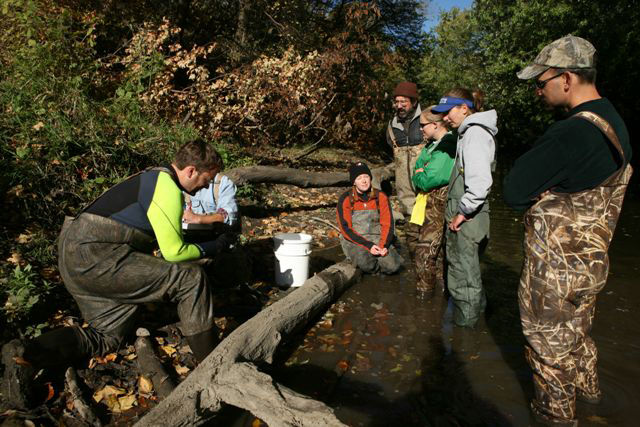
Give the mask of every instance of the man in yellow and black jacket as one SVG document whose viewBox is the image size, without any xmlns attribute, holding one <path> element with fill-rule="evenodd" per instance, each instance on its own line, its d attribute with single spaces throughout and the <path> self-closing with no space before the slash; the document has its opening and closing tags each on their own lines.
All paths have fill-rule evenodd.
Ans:
<svg viewBox="0 0 640 427">
<path fill-rule="evenodd" d="M 207 186 L 222 166 L 220 157 L 213 147 L 200 139 L 183 145 L 178 151 L 171 165 L 147 170 L 131 177 L 109 189 L 74 218 L 66 221 L 60 234 L 58 244 L 60 272 L 66 287 L 76 301 L 88 326 L 62 328 L 48 332 L 30 341 L 14 340 L 3 347 L 2 357 L 5 364 L 5 384 L 15 384 L 15 377 L 22 377 L 22 384 L 29 382 L 29 371 L 10 362 L 20 356 L 36 369 L 116 350 L 124 338 L 133 328 L 134 316 L 140 304 L 157 301 L 176 302 L 182 331 L 198 361 L 202 361 L 217 344 L 209 282 L 201 266 L 194 263 L 185 262 L 213 256 L 227 249 L 233 242 L 233 236 L 225 234 L 214 240 L 196 244 L 185 243 L 182 234 L 183 191 L 191 194 Z M 14 387 L 3 390 L 3 398 L 16 407 L 28 406 L 28 390 Z M 153 255 L 154 250 L 160 248 L 162 258 Z"/>
</svg>

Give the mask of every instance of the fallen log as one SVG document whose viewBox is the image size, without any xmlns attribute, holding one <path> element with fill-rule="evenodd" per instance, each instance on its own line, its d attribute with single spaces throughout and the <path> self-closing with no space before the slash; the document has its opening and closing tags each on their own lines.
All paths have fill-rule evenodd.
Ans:
<svg viewBox="0 0 640 427">
<path fill-rule="evenodd" d="M 215 350 L 162 402 L 138 422 L 137 426 L 176 426 L 199 425 L 214 417 L 224 402 L 247 410 L 270 425 L 284 426 L 343 425 L 335 416 L 330 408 L 323 403 L 304 396 L 274 382 L 271 377 L 259 371 L 256 365 L 264 362 L 271 363 L 275 352 L 283 337 L 291 334 L 304 326 L 322 311 L 358 277 L 360 271 L 345 261 L 328 268 L 306 281 L 303 286 L 293 291 L 284 298 L 267 307 L 239 327 L 217 346 Z"/>
<path fill-rule="evenodd" d="M 340 186 L 351 186 L 348 172 L 344 171 L 338 172 L 312 172 L 299 169 L 275 167 L 276 166 L 251 166 L 231 169 L 224 172 L 238 187 L 247 183 L 267 183 L 288 184 L 297 186 L 303 188 L 310 188 Z M 392 164 L 372 170 L 374 186 L 378 185 L 382 182 L 393 178 L 395 173 L 394 165 Z"/>
<path fill-rule="evenodd" d="M 74 408 L 77 412 L 83 425 L 101 427 L 102 423 L 82 396 L 82 392 L 78 382 L 77 376 L 74 368 L 68 367 L 65 373 L 65 387 Z"/>
<path fill-rule="evenodd" d="M 154 389 L 158 397 L 163 398 L 167 397 L 175 388 L 175 384 L 165 369 L 155 353 L 153 344 L 150 338 L 150 334 L 148 330 L 144 328 L 138 328 L 136 332 L 137 338 L 135 342 L 135 346 L 137 357 L 138 368 L 140 375 L 150 379 L 154 387 Z"/>
</svg>

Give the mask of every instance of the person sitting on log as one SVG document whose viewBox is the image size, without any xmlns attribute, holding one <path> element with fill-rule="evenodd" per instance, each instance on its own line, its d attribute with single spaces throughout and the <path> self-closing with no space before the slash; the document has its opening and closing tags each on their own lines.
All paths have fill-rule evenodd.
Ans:
<svg viewBox="0 0 640 427">
<path fill-rule="evenodd" d="M 76 326 L 55 329 L 30 340 L 13 340 L 2 347 L 2 361 L 5 366 L 1 399 L 11 407 L 24 408 L 33 404 L 31 384 L 38 369 L 72 363 L 94 355 L 102 355 L 117 350 L 134 327 L 136 313 L 141 304 L 160 301 L 176 303 L 180 326 L 196 359 L 201 362 L 218 344 L 209 280 L 201 266 L 191 261 L 206 257 L 212 257 L 228 249 L 236 237 L 226 233 L 214 240 L 195 244 L 185 242 L 182 235 L 183 190 L 192 194 L 208 185 L 222 165 L 220 157 L 213 147 L 201 139 L 183 144 L 170 165 L 145 170 L 110 188 L 73 218 L 66 218 L 58 240 L 59 269 L 66 288 L 74 298 L 88 326 L 84 328 Z M 163 258 L 152 255 L 159 246 Z"/>
<path fill-rule="evenodd" d="M 393 245 L 395 240 L 394 225 L 389 199 L 385 193 L 371 186 L 372 175 L 368 166 L 362 162 L 358 162 L 350 166 L 349 171 L 352 188 L 341 195 L 337 205 L 337 219 L 341 234 L 341 246 L 348 259 L 366 273 L 377 273 L 392 274 L 398 271 L 404 261 Z"/>
<path fill-rule="evenodd" d="M 238 218 L 238 208 L 235 197 L 237 188 L 231 179 L 219 171 L 215 176 L 209 186 L 198 191 L 192 196 L 185 192 L 185 209 L 183 215 L 183 222 L 187 224 L 193 224 L 210 225 L 209 229 L 220 231 L 236 230 L 239 223 Z M 185 230 L 190 231 L 189 226 Z"/>
<path fill-rule="evenodd" d="M 220 169 L 216 171 L 214 179 L 209 183 L 208 187 L 201 189 L 193 195 L 184 192 L 185 206 L 182 219 L 185 242 L 196 243 L 211 240 L 224 233 L 241 233 L 241 222 L 235 196 L 237 188 L 229 177 L 221 173 L 223 165 L 221 161 Z M 219 288 L 247 284 L 251 277 L 250 259 L 240 245 L 235 245 L 232 249 L 218 255 L 212 259 L 204 259 L 202 263 L 214 287 Z"/>
</svg>

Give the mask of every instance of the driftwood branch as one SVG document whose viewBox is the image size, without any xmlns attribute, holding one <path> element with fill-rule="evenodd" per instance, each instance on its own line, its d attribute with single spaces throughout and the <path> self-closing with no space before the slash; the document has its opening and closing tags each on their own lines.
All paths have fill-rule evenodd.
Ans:
<svg viewBox="0 0 640 427">
<path fill-rule="evenodd" d="M 135 342 L 135 346 L 137 357 L 138 368 L 140 374 L 150 379 L 159 398 L 166 398 L 175 389 L 175 385 L 173 381 L 158 358 L 155 353 L 153 344 L 151 340 L 149 331 L 143 328 L 139 328 L 136 332 L 137 338 Z"/>
<path fill-rule="evenodd" d="M 310 188 L 338 186 L 347 186 L 351 185 L 348 172 L 312 172 L 298 169 L 277 167 L 273 166 L 252 166 L 248 167 L 235 168 L 224 172 L 235 184 L 239 186 L 249 183 L 268 183 L 289 184 L 304 188 Z M 373 185 L 391 179 L 394 175 L 394 170 L 393 165 L 372 169 Z"/>
<path fill-rule="evenodd" d="M 270 376 L 259 371 L 252 363 L 236 363 L 230 369 L 220 373 L 218 377 L 218 387 L 219 395 L 224 395 L 225 402 L 248 410 L 254 414 L 260 414 L 259 418 L 266 421 L 268 425 L 319 426 L 343 426 L 335 417 L 332 410 L 323 403 L 298 393 L 286 387 L 274 383 Z M 242 383 L 243 387 L 238 387 L 238 383 Z"/>
<path fill-rule="evenodd" d="M 217 346 L 215 350 L 176 388 L 174 392 L 138 422 L 137 426 L 174 426 L 199 425 L 214 417 L 224 401 L 245 409 L 272 425 L 289 426 L 326 425 L 342 425 L 333 414 L 332 410 L 324 404 L 296 393 L 275 383 L 269 376 L 258 371 L 256 365 L 264 362 L 271 363 L 275 352 L 282 339 L 304 326 L 322 311 L 357 278 L 359 271 L 347 261 L 332 266 L 309 279 L 300 287 L 262 311 L 239 327 Z"/>
<path fill-rule="evenodd" d="M 334 229 L 339 232 L 340 232 L 340 229 L 334 224 L 328 221 L 321 218 L 315 217 L 310 217 L 311 220 L 313 220 L 324 223 L 326 225 Z"/>
<path fill-rule="evenodd" d="M 65 373 L 65 387 L 73 404 L 73 406 L 84 423 L 89 426 L 102 426 L 102 424 L 89 405 L 87 404 L 82 395 L 82 391 L 78 383 L 77 375 L 74 368 L 69 367 Z"/>
</svg>

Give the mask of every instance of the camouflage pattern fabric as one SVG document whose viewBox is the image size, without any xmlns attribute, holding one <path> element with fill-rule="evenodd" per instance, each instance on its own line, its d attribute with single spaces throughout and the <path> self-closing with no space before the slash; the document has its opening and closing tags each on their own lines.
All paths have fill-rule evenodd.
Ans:
<svg viewBox="0 0 640 427">
<path fill-rule="evenodd" d="M 419 240 L 420 234 L 420 230 L 421 226 L 417 224 L 408 221 L 404 223 L 403 229 L 407 250 L 412 260 L 415 258 L 415 254 L 416 250 Z"/>
<path fill-rule="evenodd" d="M 632 169 L 628 164 L 624 170 L 620 170 L 597 188 L 576 193 L 559 194 L 547 191 L 525 214 L 525 259 L 518 293 L 522 327 L 527 341 L 526 356 L 534 372 L 535 397 L 531 407 L 538 416 L 551 421 L 572 422 L 575 418 L 575 405 L 576 393 L 595 400 L 601 396 L 596 368 L 597 352 L 594 342 L 589 336 L 594 316 L 596 296 L 605 286 L 609 267 L 608 250 L 617 222 Z M 619 143 L 608 134 L 618 151 L 622 153 Z"/>
<path fill-rule="evenodd" d="M 569 35 L 556 40 L 544 47 L 532 63 L 524 69 L 517 73 L 518 78 L 526 80 L 537 76 L 550 68 L 558 68 L 581 69 L 594 67 L 594 55 L 596 51 L 593 44 L 582 38 Z"/>
<path fill-rule="evenodd" d="M 447 197 L 447 186 L 446 186 L 429 191 L 426 208 L 424 224 L 420 227 L 414 257 L 417 279 L 417 289 L 424 292 L 433 291 L 438 283 L 444 284 L 444 248 L 443 244 L 444 228 L 444 213 Z"/>
<path fill-rule="evenodd" d="M 412 172 L 420 153 L 425 145 L 421 144 L 410 146 L 394 146 L 393 150 L 394 154 L 395 172 L 395 185 L 397 197 L 400 203 L 401 212 L 405 215 L 410 215 L 415 203 L 415 198 L 416 194 L 411 181 Z"/>
</svg>

